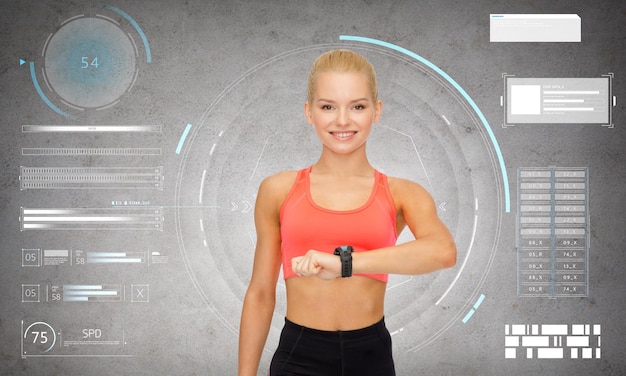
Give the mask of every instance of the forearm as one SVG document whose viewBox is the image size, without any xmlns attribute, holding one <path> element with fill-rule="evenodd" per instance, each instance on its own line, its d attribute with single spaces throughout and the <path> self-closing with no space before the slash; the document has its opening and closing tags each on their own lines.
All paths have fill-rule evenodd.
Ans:
<svg viewBox="0 0 626 376">
<path fill-rule="evenodd" d="M 256 293 L 249 291 L 246 295 L 243 306 L 239 337 L 239 357 L 238 362 L 239 372 L 239 376 L 256 376 L 258 369 L 262 352 L 266 341 L 270 326 L 275 304 L 275 297 Z"/>
<path fill-rule="evenodd" d="M 423 238 L 394 246 L 365 252 L 353 253 L 353 274 L 368 274 L 373 273 L 396 274 L 410 275 L 425 274 L 453 266 L 456 261 L 456 247 L 453 241 L 449 240 L 433 239 Z"/>
</svg>

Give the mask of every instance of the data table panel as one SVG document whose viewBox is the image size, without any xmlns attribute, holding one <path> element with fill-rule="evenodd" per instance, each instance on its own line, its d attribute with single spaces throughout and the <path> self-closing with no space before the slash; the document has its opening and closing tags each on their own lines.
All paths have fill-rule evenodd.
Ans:
<svg viewBox="0 0 626 376">
<path fill-rule="evenodd" d="M 518 296 L 558 297 L 563 296 L 588 296 L 589 217 L 588 192 L 588 168 L 567 168 L 549 167 L 547 168 L 518 168 L 518 196 L 517 239 L 518 261 Z"/>
</svg>

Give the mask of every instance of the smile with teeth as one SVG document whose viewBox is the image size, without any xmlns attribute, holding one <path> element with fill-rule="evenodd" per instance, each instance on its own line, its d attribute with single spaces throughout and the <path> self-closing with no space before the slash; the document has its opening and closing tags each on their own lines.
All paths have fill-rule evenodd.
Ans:
<svg viewBox="0 0 626 376">
<path fill-rule="evenodd" d="M 335 137 L 343 139 L 348 138 L 356 134 L 358 132 L 352 131 L 345 131 L 341 132 L 331 132 Z"/>
</svg>

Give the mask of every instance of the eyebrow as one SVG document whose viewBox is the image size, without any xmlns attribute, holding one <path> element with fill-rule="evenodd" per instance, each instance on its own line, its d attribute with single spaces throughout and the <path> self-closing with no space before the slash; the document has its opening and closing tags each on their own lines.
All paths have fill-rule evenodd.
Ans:
<svg viewBox="0 0 626 376">
<path fill-rule="evenodd" d="M 370 99 L 366 97 L 362 97 L 364 98 L 354 99 L 356 100 L 352 100 L 348 103 L 355 103 L 363 101 L 370 101 Z M 328 99 L 321 98 L 316 101 L 317 102 L 323 102 L 332 103 L 336 103 L 335 101 Z"/>
</svg>

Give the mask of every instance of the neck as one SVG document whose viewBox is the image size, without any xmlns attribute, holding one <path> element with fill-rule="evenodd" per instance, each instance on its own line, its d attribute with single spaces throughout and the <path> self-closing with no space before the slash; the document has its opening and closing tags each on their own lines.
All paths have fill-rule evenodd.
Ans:
<svg viewBox="0 0 626 376">
<path fill-rule="evenodd" d="M 373 166 L 369 162 L 365 153 L 365 149 L 363 147 L 362 151 L 346 155 L 336 154 L 323 150 L 319 160 L 312 166 L 315 173 L 326 174 L 330 174 L 340 176 L 353 176 L 357 175 L 364 176 L 368 176 L 372 174 L 374 170 Z"/>
</svg>

